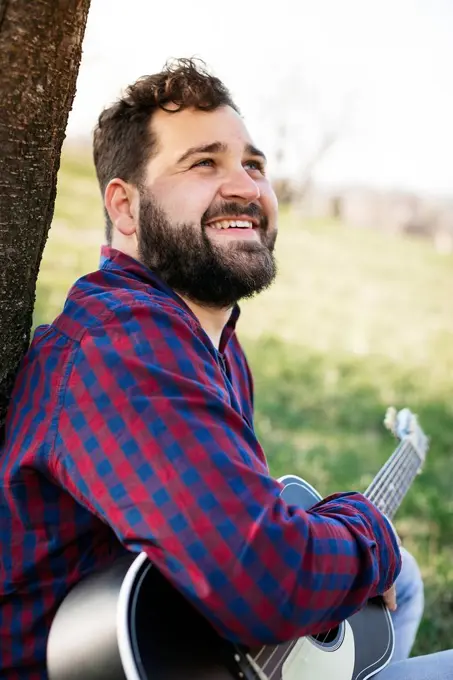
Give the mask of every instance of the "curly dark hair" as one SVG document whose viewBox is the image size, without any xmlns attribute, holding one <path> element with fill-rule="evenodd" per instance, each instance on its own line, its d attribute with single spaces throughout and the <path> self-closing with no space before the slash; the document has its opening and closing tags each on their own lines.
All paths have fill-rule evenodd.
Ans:
<svg viewBox="0 0 453 680">
<path fill-rule="evenodd" d="M 142 180 L 145 167 L 157 144 L 151 130 L 150 121 L 155 111 L 161 109 L 173 113 L 188 108 L 195 108 L 208 111 L 227 105 L 239 112 L 228 90 L 220 80 L 208 72 L 203 61 L 185 58 L 168 61 L 160 73 L 144 76 L 128 87 L 123 97 L 102 112 L 94 131 L 93 146 L 93 156 L 98 180 L 102 194 L 110 180 L 116 177 L 139 186 Z M 111 244 L 112 232 L 112 224 L 106 211 L 106 242 Z"/>
</svg>

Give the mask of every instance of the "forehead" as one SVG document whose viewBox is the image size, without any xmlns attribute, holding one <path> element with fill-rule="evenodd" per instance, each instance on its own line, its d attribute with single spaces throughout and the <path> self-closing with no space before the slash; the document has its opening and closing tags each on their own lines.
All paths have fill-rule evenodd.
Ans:
<svg viewBox="0 0 453 680">
<path fill-rule="evenodd" d="M 202 111 L 195 109 L 186 109 L 174 113 L 158 110 L 152 118 L 151 125 L 157 144 L 156 157 L 164 157 L 169 161 L 179 158 L 187 149 L 219 142 L 225 145 L 229 151 L 242 153 L 245 146 L 252 144 L 252 140 L 240 115 L 229 106 L 224 106 L 212 111 Z"/>
</svg>

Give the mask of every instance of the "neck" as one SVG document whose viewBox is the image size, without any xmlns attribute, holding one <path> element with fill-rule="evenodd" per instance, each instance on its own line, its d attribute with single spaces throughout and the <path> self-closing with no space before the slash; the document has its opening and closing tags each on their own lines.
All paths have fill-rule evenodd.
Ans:
<svg viewBox="0 0 453 680">
<path fill-rule="evenodd" d="M 223 309 L 209 307 L 203 306 L 188 299 L 182 296 L 180 296 L 195 315 L 199 321 L 203 329 L 206 333 L 217 350 L 219 349 L 220 341 L 223 330 L 231 315 L 231 308 Z"/>
<path fill-rule="evenodd" d="M 208 307 L 195 302 L 178 293 L 179 296 L 191 310 L 195 315 L 206 333 L 218 351 L 219 348 L 222 332 L 231 315 L 232 307 L 224 308 L 220 308 Z M 135 259 L 139 260 L 137 244 L 133 239 L 127 238 L 115 232 L 112 240 L 111 247 L 117 249 Z"/>
</svg>

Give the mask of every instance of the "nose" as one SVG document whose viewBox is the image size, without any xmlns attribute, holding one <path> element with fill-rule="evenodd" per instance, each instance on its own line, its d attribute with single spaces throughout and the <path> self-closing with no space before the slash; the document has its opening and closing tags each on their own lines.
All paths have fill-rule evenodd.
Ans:
<svg viewBox="0 0 453 680">
<path fill-rule="evenodd" d="M 238 199 L 248 203 L 258 200 L 260 197 L 260 190 L 257 184 L 244 168 L 242 168 L 230 172 L 222 184 L 220 190 L 221 196 L 225 199 Z"/>
</svg>

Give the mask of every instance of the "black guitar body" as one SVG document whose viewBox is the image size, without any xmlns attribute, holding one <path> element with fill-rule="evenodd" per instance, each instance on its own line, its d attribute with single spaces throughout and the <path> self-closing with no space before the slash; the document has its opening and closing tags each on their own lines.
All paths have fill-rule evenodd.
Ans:
<svg viewBox="0 0 453 680">
<path fill-rule="evenodd" d="M 298 641 L 252 651 L 237 647 L 221 639 L 202 616 L 172 587 L 143 554 L 124 557 L 103 572 L 94 574 L 80 582 L 68 595 L 60 607 L 53 623 L 48 642 L 48 680 L 231 680 L 235 678 L 244 680 L 366 680 L 384 667 L 389 661 L 393 652 L 394 634 L 389 612 L 380 599 L 372 601 L 361 611 L 326 635 L 302 638 Z M 308 509 L 321 498 L 316 491 L 301 478 L 288 476 L 281 479 L 285 485 L 282 494 L 287 503 Z"/>
</svg>

